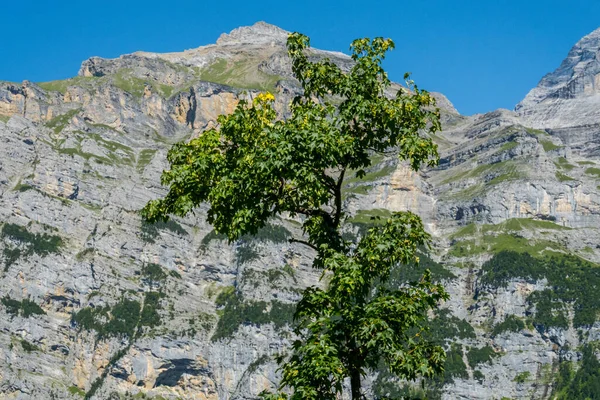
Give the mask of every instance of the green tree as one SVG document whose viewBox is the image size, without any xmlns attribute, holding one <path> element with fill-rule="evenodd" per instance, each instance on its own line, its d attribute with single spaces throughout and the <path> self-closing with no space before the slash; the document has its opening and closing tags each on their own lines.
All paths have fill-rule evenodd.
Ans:
<svg viewBox="0 0 600 400">
<path fill-rule="evenodd" d="M 395 47 L 391 39 L 358 39 L 351 44 L 354 66 L 347 74 L 330 60 L 310 61 L 306 54 L 310 42 L 306 36 L 296 33 L 289 36 L 287 44 L 294 74 L 304 91 L 292 101 L 287 119 L 278 118 L 273 107 L 274 97 L 271 93 L 258 94 L 251 102 L 242 100 L 231 115 L 220 115 L 217 127 L 186 143 L 178 143 L 167 153 L 171 168 L 162 174 L 162 183 L 170 188 L 164 198 L 149 202 L 141 213 L 147 221 L 167 220 L 170 214 L 185 216 L 205 201 L 210 205 L 207 217 L 217 232 L 224 234 L 232 241 L 246 234 L 254 234 L 274 216 L 284 214 L 302 217 L 304 237 L 290 239 L 315 250 L 314 267 L 323 270 L 324 286 L 306 289 L 295 313 L 298 339 L 283 362 L 281 389 L 291 388 L 291 399 L 334 399 L 342 390 L 344 379 L 350 378 L 352 399 L 362 398 L 361 376 L 383 363 L 395 375 L 409 379 L 431 375 L 442 370 L 445 355 L 443 349 L 422 338 L 426 312 L 448 296 L 441 285 L 432 283 L 428 270 L 419 280 L 395 288 L 387 283 L 392 268 L 418 262 L 417 247 L 427 245 L 429 238 L 418 216 L 408 212 L 395 213 L 385 221 L 378 221 L 357 243 L 343 239 L 344 211 L 342 191 L 344 179 L 350 172 L 362 179 L 373 154 L 394 151 L 416 171 L 425 163 L 433 166 L 437 161 L 437 148 L 429 136 L 440 128 L 439 115 L 433 98 L 410 81 L 392 99 L 384 94 L 391 83 L 381 65 L 387 51 Z M 263 394 L 267 398 L 288 398 L 285 394 Z"/>
<path fill-rule="evenodd" d="M 594 347 L 588 344 L 583 347 L 581 365 L 575 374 L 571 368 L 571 363 L 567 362 L 560 363 L 559 374 L 555 388 L 554 398 L 561 400 L 590 400 L 600 398 L 600 362 L 596 356 Z"/>
</svg>

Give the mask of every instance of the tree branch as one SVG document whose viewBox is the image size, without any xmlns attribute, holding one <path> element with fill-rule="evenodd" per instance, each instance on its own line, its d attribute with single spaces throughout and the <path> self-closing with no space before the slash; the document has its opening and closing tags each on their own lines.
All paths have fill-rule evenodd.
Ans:
<svg viewBox="0 0 600 400">
<path fill-rule="evenodd" d="M 341 189 L 346 171 L 345 166 L 341 172 L 336 185 L 335 190 L 335 207 L 334 226 L 336 230 L 338 229 L 342 212 L 342 196 Z"/>
<path fill-rule="evenodd" d="M 316 251 L 318 251 L 318 248 L 314 245 L 307 241 L 300 239 L 292 238 L 288 240 L 290 244 L 291 243 L 299 243 L 307 246 L 315 250 Z"/>
</svg>

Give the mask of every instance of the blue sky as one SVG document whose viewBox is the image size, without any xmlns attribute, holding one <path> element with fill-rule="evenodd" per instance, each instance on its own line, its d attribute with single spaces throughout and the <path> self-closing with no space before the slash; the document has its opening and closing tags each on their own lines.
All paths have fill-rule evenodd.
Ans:
<svg viewBox="0 0 600 400">
<path fill-rule="evenodd" d="M 212 1 L 105 0 L 98 2 L 63 0 L 6 0 L 2 7 L 2 23 L 3 39 L 0 43 L 0 79 L 19 82 L 23 80 L 42 81 L 67 78 L 76 74 L 81 61 L 91 56 L 113 57 L 139 50 L 162 52 L 183 50 L 214 42 L 222 32 L 262 20 L 292 31 L 299 31 L 310 36 L 314 47 L 347 52 L 349 43 L 356 37 L 390 36 L 396 43 L 396 50 L 390 54 L 385 65 L 392 78 L 399 81 L 408 70 L 421 88 L 445 93 L 462 114 L 485 112 L 501 107 L 512 109 L 543 76 L 556 68 L 576 41 L 600 26 L 600 1 L 507 0 L 347 1 Z"/>
</svg>

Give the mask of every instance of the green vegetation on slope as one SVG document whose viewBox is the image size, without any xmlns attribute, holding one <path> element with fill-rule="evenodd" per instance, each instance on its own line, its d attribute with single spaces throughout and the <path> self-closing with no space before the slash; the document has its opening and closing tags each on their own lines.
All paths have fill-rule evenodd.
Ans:
<svg viewBox="0 0 600 400">
<path fill-rule="evenodd" d="M 20 301 L 13 299 L 7 295 L 0 300 L 4 306 L 7 313 L 14 316 L 19 315 L 25 318 L 27 318 L 33 315 L 46 315 L 45 311 L 37 304 L 29 299 L 24 299 Z"/>
<path fill-rule="evenodd" d="M 582 348 L 583 355 L 579 369 L 575 373 L 571 362 L 563 361 L 559 366 L 559 373 L 553 393 L 552 398 L 558 400 L 586 400 L 597 399 L 600 393 L 600 363 L 597 358 L 593 346 L 588 344 Z"/>
<path fill-rule="evenodd" d="M 257 326 L 272 323 L 278 329 L 292 323 L 295 310 L 295 305 L 276 301 L 269 303 L 262 301 L 250 301 L 244 300 L 240 294 L 236 293 L 235 288 L 230 287 L 219 294 L 216 300 L 217 306 L 221 308 L 219 312 L 220 317 L 215 331 L 212 337 L 212 341 L 229 338 L 235 334 L 241 325 L 250 324 Z"/>
<path fill-rule="evenodd" d="M 141 98 L 144 92 L 146 84 L 146 80 L 136 77 L 131 75 L 131 71 L 127 69 L 120 69 L 113 77 L 113 84 L 118 88 L 130 94 L 136 98 Z"/>
<path fill-rule="evenodd" d="M 477 235 L 485 235 L 490 234 L 505 233 L 509 231 L 520 231 L 525 229 L 530 230 L 570 230 L 571 228 L 560 225 L 548 220 L 542 220 L 526 218 L 514 218 L 503 221 L 502 223 L 493 225 L 491 224 L 483 224 L 479 225 L 474 223 L 469 224 L 459 230 L 450 237 L 456 239 Z"/>
<path fill-rule="evenodd" d="M 490 188 L 504 182 L 518 180 L 525 177 L 526 171 L 524 163 L 514 160 L 509 160 L 490 164 L 482 164 L 473 169 L 466 170 L 461 173 L 456 173 L 448 177 L 441 182 L 442 185 L 455 182 L 471 179 L 476 183 L 458 191 L 449 193 L 449 197 L 457 199 L 469 199 L 481 194 Z"/>
<path fill-rule="evenodd" d="M 481 348 L 472 347 L 468 350 L 467 355 L 468 361 L 472 369 L 476 368 L 478 364 L 485 363 L 491 363 L 493 359 L 501 355 L 501 354 L 496 352 L 493 348 L 488 345 Z"/>
<path fill-rule="evenodd" d="M 58 253 L 63 244 L 62 238 L 58 236 L 45 233 L 32 233 L 22 226 L 10 223 L 5 223 L 0 232 L 0 238 L 8 239 L 9 243 L 5 242 L 5 246 L 3 252 L 6 270 L 20 258 L 27 258 L 34 254 L 44 257 L 50 254 Z M 16 246 L 11 243 L 16 241 Z"/>
<path fill-rule="evenodd" d="M 72 323 L 76 324 L 80 329 L 96 331 L 98 339 L 102 339 L 112 337 L 133 337 L 140 318 L 141 305 L 138 300 L 121 299 L 118 303 L 111 307 L 107 305 L 102 307 L 87 307 L 83 308 L 72 316 Z"/>
<path fill-rule="evenodd" d="M 68 87 L 73 86 L 83 87 L 89 89 L 93 88 L 93 83 L 101 78 L 95 77 L 89 77 L 77 76 L 72 78 L 62 80 L 58 80 L 45 82 L 41 82 L 37 83 L 39 87 L 47 91 L 54 91 L 66 94 Z"/>
<path fill-rule="evenodd" d="M 55 117 L 45 123 L 44 125 L 53 130 L 57 135 L 67 126 L 71 119 L 81 111 L 81 109 L 75 109 L 69 111 L 64 114 Z"/>
<path fill-rule="evenodd" d="M 29 353 L 39 351 L 41 351 L 40 347 L 37 346 L 24 339 L 21 339 L 20 342 L 22 348 L 25 352 Z"/>
<path fill-rule="evenodd" d="M 585 173 L 597 177 L 595 178 L 600 178 L 600 168 L 598 168 L 590 167 L 585 170 Z"/>
<path fill-rule="evenodd" d="M 556 254 L 551 256 L 535 257 L 529 254 L 512 251 L 502 251 L 496 255 L 482 266 L 481 284 L 493 287 L 505 287 L 511 279 L 518 278 L 534 282 L 545 278 L 548 282 L 548 288 L 542 291 L 533 292 L 527 300 L 535 307 L 535 315 L 532 321 L 534 325 L 546 327 L 554 326 L 564 328 L 568 327 L 567 311 L 570 306 L 574 312 L 573 325 L 577 327 L 590 326 L 595 322 L 600 311 L 600 298 L 597 294 L 600 286 L 600 266 L 572 255 Z"/>
<path fill-rule="evenodd" d="M 452 235 L 453 243 L 448 255 L 459 257 L 467 257 L 487 253 L 496 253 L 506 250 L 536 254 L 541 253 L 554 253 L 564 250 L 564 246 L 550 240 L 537 237 L 533 239 L 527 239 L 519 233 L 524 230 L 535 231 L 549 231 L 570 230 L 571 228 L 562 226 L 547 220 L 521 219 L 510 219 L 496 225 L 484 224 L 469 224 Z"/>
<path fill-rule="evenodd" d="M 496 336 L 505 332 L 519 332 L 526 328 L 526 323 L 520 318 L 514 315 L 507 315 L 504 321 L 494 326 L 492 333 L 493 336 Z"/>
<path fill-rule="evenodd" d="M 391 271 L 388 285 L 394 288 L 397 288 L 407 282 L 417 282 L 422 278 L 423 274 L 426 269 L 430 270 L 433 281 L 438 282 L 444 280 L 449 280 L 454 279 L 457 277 L 441 264 L 434 261 L 428 256 L 425 249 L 420 249 L 419 254 L 419 263 L 410 265 L 396 265 Z"/>
<path fill-rule="evenodd" d="M 577 167 L 576 166 L 572 164 L 571 164 L 563 157 L 559 157 L 557 161 L 555 163 L 556 166 L 563 169 L 567 171 L 570 171 Z"/>
<path fill-rule="evenodd" d="M 258 66 L 261 61 L 257 59 L 248 58 L 241 60 L 218 59 L 208 66 L 200 70 L 198 74 L 201 80 L 230 86 L 238 88 L 247 89 L 261 90 L 274 92 L 276 84 L 282 77 L 269 75 L 259 70 Z"/>
<path fill-rule="evenodd" d="M 93 160 L 99 164 L 103 164 L 116 166 L 127 165 L 131 166 L 135 164 L 135 155 L 133 149 L 121 143 L 103 138 L 101 135 L 95 133 L 79 131 L 74 131 L 71 137 L 74 140 L 70 142 L 73 147 L 63 147 L 64 140 L 57 141 L 53 146 L 56 151 L 60 154 L 68 155 L 72 157 L 77 156 L 87 160 L 85 161 Z M 94 154 L 84 151 L 86 141 L 93 141 L 95 145 L 105 149 L 106 151 L 105 155 Z"/>
<path fill-rule="evenodd" d="M 558 170 L 555 174 L 557 180 L 561 182 L 574 181 L 575 179 L 567 175 L 566 175 L 559 171 Z"/>
<path fill-rule="evenodd" d="M 137 158 L 136 168 L 139 174 L 140 173 L 141 174 L 144 170 L 150 163 L 154 157 L 156 153 L 156 150 L 152 149 L 145 149 L 141 151 L 140 152 Z"/>
<path fill-rule="evenodd" d="M 548 152 L 560 149 L 563 147 L 561 146 L 555 145 L 554 143 L 548 140 L 545 140 L 541 139 L 539 141 L 543 148 L 545 152 Z"/>
<path fill-rule="evenodd" d="M 151 285 L 157 285 L 165 281 L 167 277 L 167 275 L 164 271 L 160 265 L 153 263 L 145 263 L 140 272 L 144 280 L 148 282 Z"/>
</svg>

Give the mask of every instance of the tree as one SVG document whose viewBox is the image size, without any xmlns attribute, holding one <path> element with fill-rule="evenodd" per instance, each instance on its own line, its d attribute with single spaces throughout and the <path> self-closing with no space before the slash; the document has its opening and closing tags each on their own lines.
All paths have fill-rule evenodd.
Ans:
<svg viewBox="0 0 600 400">
<path fill-rule="evenodd" d="M 387 221 L 378 221 L 360 240 L 348 241 L 342 235 L 344 212 L 342 190 L 344 179 L 349 172 L 362 179 L 373 154 L 394 151 L 416 171 L 424 164 L 433 165 L 437 162 L 437 149 L 429 135 L 440 129 L 439 114 L 433 98 L 410 81 L 391 99 L 384 93 L 391 83 L 381 65 L 387 51 L 395 47 L 391 39 L 358 39 L 350 45 L 355 66 L 345 74 L 337 65 L 326 59 L 315 62 L 308 59 L 309 38 L 295 32 L 289 36 L 287 45 L 294 75 L 304 90 L 291 101 L 288 119 L 279 119 L 273 107 L 274 95 L 262 92 L 251 101 L 241 100 L 233 113 L 218 117 L 218 126 L 189 141 L 175 144 L 168 154 L 171 169 L 162 174 L 162 183 L 170 188 L 164 198 L 149 202 L 141 213 L 147 221 L 166 220 L 170 214 L 185 216 L 205 201 L 210 205 L 207 217 L 217 232 L 224 234 L 232 241 L 246 234 L 254 234 L 274 216 L 284 214 L 302 217 L 304 237 L 290 239 L 315 250 L 314 267 L 323 270 L 324 287 L 311 287 L 305 290 L 295 315 L 298 336 L 282 369 L 281 388 L 288 387 L 293 390 L 292 399 L 334 399 L 342 390 L 344 379 L 350 378 L 352 399 L 362 398 L 361 375 L 383 363 L 395 375 L 409 379 L 431 375 L 443 369 L 444 350 L 423 339 L 422 333 L 426 312 L 448 297 L 441 285 L 433 284 L 427 270 L 419 281 L 392 288 L 387 283 L 391 268 L 418 262 L 417 247 L 427 245 L 429 238 L 418 216 L 408 212 L 395 213 Z M 265 398 L 287 398 L 285 394 L 264 394 Z"/>
</svg>

